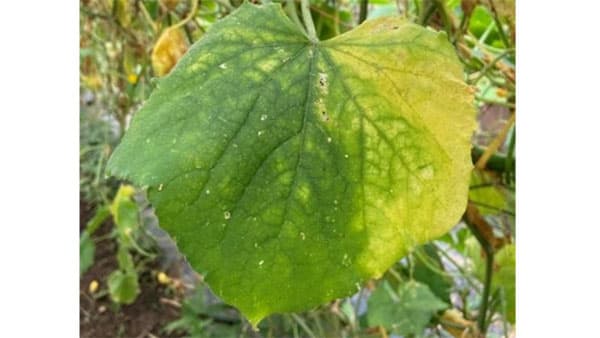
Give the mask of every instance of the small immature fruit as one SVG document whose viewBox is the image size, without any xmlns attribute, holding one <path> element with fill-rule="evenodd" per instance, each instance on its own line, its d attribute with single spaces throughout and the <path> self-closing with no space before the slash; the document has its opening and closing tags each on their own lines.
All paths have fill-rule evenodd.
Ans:
<svg viewBox="0 0 600 338">
<path fill-rule="evenodd" d="M 171 279 L 163 272 L 159 272 L 157 276 L 157 279 L 160 284 L 166 285 L 170 283 L 171 281 Z"/>
<path fill-rule="evenodd" d="M 94 280 L 92 280 L 89 285 L 89 292 L 93 294 L 98 290 L 99 286 L 99 285 L 98 281 Z"/>
<path fill-rule="evenodd" d="M 136 84 L 138 80 L 138 76 L 136 74 L 132 73 L 131 73 L 127 75 L 127 80 L 131 85 Z"/>
</svg>

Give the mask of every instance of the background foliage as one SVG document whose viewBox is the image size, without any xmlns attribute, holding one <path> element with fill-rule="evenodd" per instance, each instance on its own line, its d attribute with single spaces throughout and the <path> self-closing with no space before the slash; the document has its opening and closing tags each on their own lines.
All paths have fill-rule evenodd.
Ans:
<svg viewBox="0 0 600 338">
<path fill-rule="evenodd" d="M 191 44 L 199 39 L 214 22 L 226 16 L 242 3 L 234 0 L 190 1 L 166 0 L 82 0 L 80 4 L 81 127 L 80 134 L 80 170 L 82 238 L 81 243 L 81 336 L 94 337 L 110 332 L 109 336 L 212 337 L 386 337 L 403 335 L 407 337 L 475 337 L 485 332 L 489 338 L 514 334 L 514 238 L 515 137 L 514 4 L 510 1 L 375 0 L 369 1 L 311 1 L 310 6 L 319 39 L 326 39 L 352 29 L 364 18 L 398 15 L 416 23 L 446 32 L 464 66 L 465 79 L 475 92 L 479 127 L 473 138 L 473 160 L 476 166 L 472 176 L 468 208 L 463 219 L 450 233 L 415 250 L 389 270 L 380 281 L 372 281 L 354 295 L 303 313 L 270 316 L 261 323 L 259 332 L 252 331 L 235 310 L 220 302 L 179 257 L 173 245 L 156 226 L 156 221 L 142 194 L 116 194 L 120 182 L 105 177 L 104 168 L 108 158 L 126 129 L 131 118 L 155 87 L 155 79 L 167 73 Z M 115 212 L 123 203 L 133 216 L 124 219 Z M 282 5 L 287 9 L 300 4 L 289 1 Z"/>
</svg>

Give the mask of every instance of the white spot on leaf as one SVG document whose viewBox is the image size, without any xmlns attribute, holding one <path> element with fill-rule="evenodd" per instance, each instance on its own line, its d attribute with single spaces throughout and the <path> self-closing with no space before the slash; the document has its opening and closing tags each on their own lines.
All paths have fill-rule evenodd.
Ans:
<svg viewBox="0 0 600 338">
<path fill-rule="evenodd" d="M 433 178 L 434 174 L 434 170 L 432 166 L 430 165 L 420 169 L 418 173 L 419 176 L 423 179 L 429 179 Z"/>
</svg>

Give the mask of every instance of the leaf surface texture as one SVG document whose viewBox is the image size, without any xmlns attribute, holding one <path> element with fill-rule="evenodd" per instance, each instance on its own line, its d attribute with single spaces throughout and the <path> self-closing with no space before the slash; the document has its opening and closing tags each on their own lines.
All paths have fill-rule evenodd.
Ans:
<svg viewBox="0 0 600 338">
<path fill-rule="evenodd" d="M 137 115 L 109 163 L 110 172 L 147 188 L 161 224 L 176 240 L 180 249 L 221 299 L 239 308 L 254 325 L 270 313 L 300 311 L 355 292 L 366 279 L 378 277 L 413 246 L 443 234 L 458 221 L 465 208 L 470 170 L 470 138 L 475 125 L 472 97 L 462 80 L 462 67 L 445 36 L 395 18 L 382 18 L 366 22 L 353 31 L 313 45 L 285 15 L 278 4 L 259 6 L 244 4 L 233 14 L 215 24 L 188 52 L 164 79 Z"/>
</svg>

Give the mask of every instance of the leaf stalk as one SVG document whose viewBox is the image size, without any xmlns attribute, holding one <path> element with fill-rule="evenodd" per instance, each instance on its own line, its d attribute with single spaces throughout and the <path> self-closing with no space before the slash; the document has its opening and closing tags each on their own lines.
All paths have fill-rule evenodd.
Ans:
<svg viewBox="0 0 600 338">
<path fill-rule="evenodd" d="M 495 250 L 492 244 L 487 240 L 485 235 L 469 216 L 469 209 L 473 207 L 469 205 L 463 219 L 472 233 L 478 241 L 485 254 L 486 262 L 486 267 L 481 304 L 478 315 L 477 324 L 480 331 L 485 335 L 486 329 L 486 321 L 488 309 L 490 294 L 492 283 Z"/>
<path fill-rule="evenodd" d="M 310 11 L 310 4 L 309 0 L 301 0 L 301 8 L 304 24 L 306 28 L 309 38 L 311 42 L 316 43 L 318 42 L 318 40 L 313 20 Z"/>
<path fill-rule="evenodd" d="M 368 12 L 368 0 L 361 0 L 360 5 L 359 19 L 358 23 L 360 24 L 366 20 Z"/>
</svg>

